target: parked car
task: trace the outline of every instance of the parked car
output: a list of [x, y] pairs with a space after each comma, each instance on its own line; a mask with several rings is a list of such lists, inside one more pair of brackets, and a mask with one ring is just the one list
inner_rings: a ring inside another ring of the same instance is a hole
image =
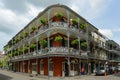
[[100, 67], [100, 69], [97, 69], [95, 73], [95, 75], [104, 75], [106, 71], [104, 67]]
[[116, 66], [118, 67], [116, 68], [119, 73], [120, 71], [120, 66]]

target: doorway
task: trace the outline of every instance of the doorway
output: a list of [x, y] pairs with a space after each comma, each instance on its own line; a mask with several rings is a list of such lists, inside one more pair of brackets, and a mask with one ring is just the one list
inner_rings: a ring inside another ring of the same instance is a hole
[[64, 61], [62, 64], [62, 69], [63, 67], [62, 71], [63, 69], [62, 73], [63, 78], [65, 76], [69, 76], [69, 67], [67, 61]]

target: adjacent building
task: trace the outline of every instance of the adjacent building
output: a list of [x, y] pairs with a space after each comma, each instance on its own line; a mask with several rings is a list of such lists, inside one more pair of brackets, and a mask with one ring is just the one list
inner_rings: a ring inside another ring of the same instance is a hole
[[9, 69], [14, 71], [27, 73], [29, 74], [33, 74], [53, 76], [71, 76], [80, 75], [81, 73], [82, 68], [84, 68], [85, 72], [85, 74], [92, 74], [95, 68], [100, 68], [100, 66], [106, 66], [104, 67], [111, 66], [116, 66], [120, 61], [120, 51], [119, 53], [120, 48], [118, 44], [112, 40], [110, 40], [100, 33], [98, 29], [82, 17], [65, 5], [57, 4], [58, 5], [53, 5], [48, 7], [43, 11], [29, 23], [19, 32], [7, 43], [4, 48], [5, 52], [9, 57], [8, 63], [9, 65]]

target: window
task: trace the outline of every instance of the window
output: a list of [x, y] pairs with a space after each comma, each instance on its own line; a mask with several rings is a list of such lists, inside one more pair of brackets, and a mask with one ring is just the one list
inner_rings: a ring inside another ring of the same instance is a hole
[[40, 64], [40, 69], [43, 70], [44, 70], [44, 62], [42, 60]]
[[53, 61], [50, 61], [49, 66], [49, 70], [52, 71], [53, 71]]

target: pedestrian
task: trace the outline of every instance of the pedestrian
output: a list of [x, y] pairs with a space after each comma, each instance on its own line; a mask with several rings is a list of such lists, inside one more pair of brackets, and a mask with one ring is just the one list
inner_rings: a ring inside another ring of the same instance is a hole
[[84, 75], [85, 70], [83, 66], [81, 71], [82, 75]]

